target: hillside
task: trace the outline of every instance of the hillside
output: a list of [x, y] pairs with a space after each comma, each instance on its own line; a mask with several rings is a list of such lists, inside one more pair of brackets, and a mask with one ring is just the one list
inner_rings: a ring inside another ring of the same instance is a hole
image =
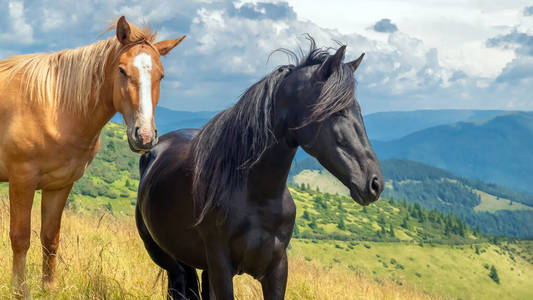
[[462, 244], [488, 239], [470, 228], [462, 221], [453, 215], [444, 215], [435, 210], [428, 211], [418, 203], [412, 204], [383, 199], [372, 205], [364, 207], [356, 204], [351, 198], [343, 195], [334, 195], [311, 190], [302, 184], [302, 187], [293, 186], [290, 190], [298, 208], [297, 217], [294, 232], [295, 237], [312, 239], [358, 241], [399, 241], [441, 243], [458, 243]]
[[497, 116], [484, 121], [474, 122], [462, 122], [449, 125], [437, 126], [416, 132], [396, 140], [385, 142], [373, 141], [374, 149], [381, 160], [392, 158], [410, 159], [448, 170], [459, 176], [477, 179], [498, 184], [526, 193], [533, 193], [531, 186], [533, 179], [533, 113], [518, 112]]
[[[428, 209], [435, 209], [445, 214], [454, 213], [471, 226], [478, 227], [480, 232], [494, 234], [501, 234], [520, 237], [533, 237], [533, 198], [496, 185], [489, 185], [477, 180], [456, 177], [452, 173], [415, 162], [392, 160], [382, 162], [382, 166], [387, 183], [383, 196], [413, 204], [418, 203]], [[91, 212], [103, 209], [120, 214], [133, 215], [138, 182], [138, 155], [129, 151], [124, 133], [124, 127], [115, 123], [110, 123], [104, 129], [101, 136], [101, 149], [84, 175], [75, 185], [66, 206], [75, 211], [86, 211]], [[326, 173], [308, 171], [324, 169], [314, 160], [305, 160], [301, 162], [295, 162], [291, 171], [291, 177], [297, 183], [308, 183], [330, 193], [346, 194], [345, 188], [332, 176]], [[7, 184], [0, 184], [0, 192], [7, 193]], [[346, 230], [345, 234], [354, 234]]]
[[[409, 203], [417, 203], [428, 209], [435, 209], [444, 214], [453, 213], [473, 227], [477, 227], [480, 231], [485, 233], [521, 237], [533, 237], [533, 197], [513, 191], [503, 187], [492, 184], [488, 184], [477, 180], [458, 177], [447, 171], [416, 162], [404, 160], [384, 160], [381, 164], [386, 184], [382, 197], [405, 201]], [[292, 180], [297, 184], [309, 184], [311, 188], [318, 188], [323, 191], [348, 195], [347, 189], [315, 161], [307, 160], [293, 164]]]
[[[532, 295], [529, 282], [533, 275], [533, 265], [527, 261], [533, 248], [533, 242], [503, 242], [498, 244], [480, 243], [473, 245], [439, 245], [403, 243], [394, 243], [327, 241], [304, 239], [293, 239], [289, 251], [289, 272], [286, 299], [324, 299], [448, 299], [452, 298], [473, 299], [530, 299]], [[67, 210], [64, 214], [58, 263], [57, 286], [51, 293], [41, 290], [41, 248], [37, 237], [33, 237], [27, 260], [28, 269], [27, 276], [33, 299], [164, 299], [166, 289], [166, 278], [148, 256], [137, 234], [133, 218], [113, 215], [105, 211], [88, 214]], [[4, 196], [0, 196], [0, 254], [0, 299], [10, 299], [11, 250], [9, 243], [9, 222], [7, 200]], [[248, 276], [237, 276], [234, 280], [237, 299], [262, 299], [259, 283]], [[32, 232], [39, 232], [39, 209], [34, 209], [32, 215]], [[493, 281], [488, 275], [492, 265], [498, 270], [500, 285]]]
[[[429, 210], [418, 204], [384, 198], [369, 206], [362, 207], [346, 196], [322, 193], [306, 185], [289, 187], [298, 209], [293, 241], [289, 251], [289, 278], [287, 299], [358, 299], [362, 298], [385, 299], [438, 299], [442, 298], [493, 299], [503, 298], [528, 299], [533, 297], [528, 281], [533, 275], [533, 242], [497, 238], [483, 235], [453, 215], [445, 215], [435, 210]], [[110, 123], [102, 131], [102, 148], [83, 178], [75, 185], [64, 217], [60, 250], [58, 288], [50, 294], [39, 289], [41, 256], [39, 243], [34, 237], [28, 259], [28, 276], [34, 298], [89, 299], [158, 299], [162, 297], [166, 284], [144, 250], [136, 232], [133, 218], [138, 172], [137, 167], [138, 155], [129, 152], [122, 125]], [[3, 246], [0, 262], [4, 267], [1, 273], [0, 298], [7, 298], [10, 269], [9, 224], [7, 198], [0, 196], [0, 230]], [[240, 276], [235, 279], [237, 296], [241, 299], [261, 299], [259, 285], [248, 276]], [[38, 233], [40, 197], [36, 197], [33, 213], [32, 230]], [[493, 265], [497, 270], [500, 281], [499, 285], [488, 276]], [[441, 170], [425, 171], [429, 177], [449, 173]], [[5, 183], [0, 190], [0, 194], [6, 194]]]
[[[100, 136], [101, 142], [100, 150], [92, 162], [87, 169], [83, 177], [75, 183], [66, 204], [68, 208], [74, 211], [93, 212], [103, 209], [118, 212], [125, 214], [132, 215], [135, 207], [139, 175], [138, 168], [139, 155], [131, 152], [128, 145], [124, 126], [116, 123], [109, 123], [104, 128]], [[0, 194], [7, 194], [8, 188], [7, 183], [0, 183]], [[40, 198], [40, 193], [38, 190], [36, 198]]]
[[[432, 212], [438, 223], [418, 229], [417, 221], [408, 219], [409, 230], [399, 228], [403, 220], [399, 216], [408, 214], [429, 216], [429, 212], [419, 205], [382, 201], [380, 206], [363, 207], [354, 205], [353, 201], [347, 197], [319, 193], [306, 189], [302, 190], [298, 186], [291, 189], [293, 197], [301, 209], [299, 211], [296, 231], [301, 229], [297, 236], [327, 239], [332, 238], [343, 240], [377, 240], [381, 241], [400, 240], [430, 240], [434, 241], [449, 240], [450, 236], [443, 237], [445, 223], [454, 228], [452, 232], [458, 232], [459, 228], [464, 231], [466, 225], [458, 220], [452, 219], [446, 222], [445, 217], [436, 212]], [[104, 129], [101, 136], [101, 149], [87, 170], [83, 178], [75, 184], [67, 205], [70, 210], [82, 212], [91, 212], [105, 210], [114, 213], [133, 215], [138, 181], [138, 155], [129, 151], [124, 133], [124, 127], [118, 124], [110, 123]], [[389, 230], [391, 225], [396, 228], [397, 236], [382, 235], [382, 232]], [[470, 237], [465, 233], [461, 236], [451, 236], [456, 241], [466, 242]], [[361, 220], [352, 216], [368, 214], [366, 218]], [[344, 229], [339, 227], [340, 222], [344, 222]], [[430, 222], [435, 221], [430, 217]]]

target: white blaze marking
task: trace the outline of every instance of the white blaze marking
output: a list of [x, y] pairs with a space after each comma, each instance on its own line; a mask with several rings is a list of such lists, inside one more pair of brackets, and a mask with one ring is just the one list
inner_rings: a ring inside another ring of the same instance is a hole
[[151, 56], [145, 53], [140, 53], [135, 57], [133, 61], [133, 65], [138, 69], [139, 73], [139, 80], [140, 84], [139, 89], [139, 96], [140, 106], [139, 110], [140, 118], [140, 132], [143, 139], [143, 143], [149, 142], [151, 135], [151, 124], [153, 112], [152, 111], [151, 71], [152, 67], [152, 63]]

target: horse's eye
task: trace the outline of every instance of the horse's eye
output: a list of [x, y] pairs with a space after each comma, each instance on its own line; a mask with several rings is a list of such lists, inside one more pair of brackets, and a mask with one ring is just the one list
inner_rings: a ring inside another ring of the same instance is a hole
[[348, 140], [344, 137], [339, 137], [337, 140], [337, 145], [342, 148], [346, 149], [350, 149], [350, 144]]
[[125, 70], [121, 67], [119, 67], [119, 72], [125, 76], [125, 77], [129, 77]]

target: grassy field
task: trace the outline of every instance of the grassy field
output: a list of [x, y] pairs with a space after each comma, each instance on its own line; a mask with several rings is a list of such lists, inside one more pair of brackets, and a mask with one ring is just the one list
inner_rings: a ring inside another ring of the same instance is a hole
[[[292, 240], [289, 252], [289, 276], [286, 299], [533, 299], [531, 280], [533, 276], [533, 241], [517, 241], [503, 242], [478, 233], [454, 216], [447, 216], [425, 209], [419, 205], [384, 198], [366, 207], [356, 205], [352, 199], [341, 195], [345, 192], [331, 175], [314, 171], [305, 171], [295, 177], [294, 182], [306, 184], [305, 188], [292, 186], [290, 190], [297, 206], [295, 235], [300, 238]], [[59, 254], [58, 284], [55, 290], [48, 292], [40, 288], [41, 266], [41, 252], [39, 238], [40, 191], [36, 193], [32, 225], [32, 242], [27, 262], [28, 280], [34, 299], [164, 299], [166, 288], [165, 276], [150, 260], [136, 232], [133, 216], [138, 178], [138, 156], [128, 151], [123, 127], [117, 124], [108, 124], [102, 134], [101, 150], [81, 180], [77, 182], [69, 198], [64, 216]], [[7, 184], [0, 182], [0, 299], [10, 298], [11, 250], [9, 239], [9, 210], [7, 198]], [[235, 281], [236, 299], [262, 299], [260, 285], [248, 276], [236, 276]], [[501, 283], [496, 283], [488, 275], [492, 265], [497, 270]], [[494, 199], [489, 199], [488, 207], [494, 207]]]
[[[294, 256], [305, 256], [309, 261], [318, 261], [321, 265], [336, 266], [343, 266], [362, 274], [383, 280], [391, 280], [399, 285], [408, 285], [428, 294], [445, 296], [460, 299], [532, 299], [533, 295], [532, 285], [533, 271], [533, 266], [522, 258], [511, 255], [500, 246], [484, 243], [471, 246], [467, 245], [418, 245], [406, 243], [373, 243], [361, 242], [352, 247], [353, 243], [343, 242], [297, 240], [292, 243]], [[497, 269], [500, 280], [500, 284], [495, 283], [488, 275], [489, 271], [488, 267], [493, 265]], [[512, 247], [523, 248], [525, 252], [532, 244], [513, 244]], [[478, 247], [479, 254], [475, 254]]]
[[[106, 211], [90, 215], [65, 211], [59, 255], [58, 274], [58, 284], [51, 293], [40, 289], [41, 263], [41, 254], [39, 238], [39, 215], [35, 206], [32, 221], [32, 244], [28, 254], [27, 269], [29, 282], [33, 299], [164, 299], [166, 287], [165, 277], [149, 258], [137, 234], [133, 220], [130, 216], [114, 216]], [[341, 264], [334, 265], [324, 264], [318, 256], [312, 260], [304, 254], [313, 256], [314, 251], [322, 251], [318, 248], [309, 250], [295, 245], [306, 245], [305, 242], [296, 242], [290, 253], [287, 299], [437, 299], [444, 298], [421, 291], [417, 285], [399, 284], [393, 280], [385, 279], [376, 279], [370, 274], [365, 274]], [[0, 299], [10, 299], [10, 279], [11, 251], [9, 241], [9, 220], [7, 199], [0, 196]], [[237, 299], [262, 299], [260, 285], [248, 276], [236, 276], [235, 281]], [[319, 254], [325, 260], [327, 255]]]
[[480, 204], [473, 209], [476, 211], [483, 211], [494, 212], [500, 210], [533, 210], [533, 207], [527, 206], [520, 203], [514, 202], [514, 204], [511, 200], [494, 196], [479, 190], [472, 190], [480, 196]]
[[[531, 280], [533, 276], [533, 266], [524, 259], [532, 254], [533, 242], [522, 242], [497, 246], [486, 244], [476, 245], [480, 254], [471, 246], [418, 245], [407, 243], [383, 243], [327, 241], [293, 239], [289, 253], [289, 278], [286, 299], [499, 299], [532, 299]], [[77, 213], [67, 210], [64, 217], [58, 265], [58, 285], [52, 292], [40, 289], [41, 263], [41, 253], [39, 243], [39, 218], [38, 209], [33, 209], [32, 244], [29, 252], [27, 265], [29, 285], [34, 299], [164, 299], [166, 283], [161, 270], [154, 265], [146, 253], [136, 231], [133, 218], [121, 214], [113, 215], [104, 210], [93, 214]], [[0, 299], [10, 298], [10, 276], [11, 252], [9, 242], [9, 221], [7, 199], [0, 196]], [[261, 290], [259, 284], [248, 276], [238, 276], [234, 279], [237, 299], [261, 299]], [[501, 283], [497, 284], [489, 278], [485, 264], [497, 267]], [[520, 254], [511, 259], [508, 247], [515, 247]]]
[[328, 172], [323, 172], [316, 170], [304, 170], [293, 177], [293, 182], [299, 185], [304, 184], [309, 184], [311, 189], [318, 189], [323, 192], [332, 194], [349, 195], [349, 190], [343, 185], [332, 175]]

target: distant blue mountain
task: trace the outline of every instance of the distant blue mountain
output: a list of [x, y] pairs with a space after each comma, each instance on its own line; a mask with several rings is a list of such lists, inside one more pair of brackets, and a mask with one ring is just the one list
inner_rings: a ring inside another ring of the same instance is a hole
[[[364, 117], [368, 135], [380, 159], [397, 158], [414, 160], [451, 171], [458, 175], [496, 183], [526, 193], [533, 194], [533, 117], [533, 113], [492, 110], [421, 110], [419, 111], [374, 113]], [[218, 112], [198, 112], [176, 111], [159, 106], [156, 110], [156, 123], [161, 134], [181, 128], [200, 128]], [[294, 160], [299, 161], [309, 157], [303, 150], [299, 149]], [[112, 119], [122, 123], [122, 118], [118, 115]]]
[[[365, 124], [369, 138], [373, 140], [386, 141], [400, 138], [411, 133], [431, 127], [439, 125], [449, 124], [461, 121], [470, 121], [486, 119], [498, 115], [505, 114], [505, 111], [497, 110], [418, 110], [416, 111], [405, 111], [383, 112], [369, 114], [364, 117]], [[156, 122], [159, 131], [163, 134], [181, 128], [201, 128], [210, 119], [216, 115], [217, 111], [202, 111], [198, 112], [182, 111], [177, 111], [162, 107], [156, 107]], [[122, 118], [119, 113], [111, 120], [117, 122], [122, 122]], [[297, 155], [297, 160], [300, 156], [301, 155]]]
[[504, 114], [509, 112], [498, 110], [418, 110], [414, 111], [404, 111], [382, 112], [365, 115], [364, 120], [368, 136], [372, 140], [387, 141], [400, 138], [409, 134], [431, 127], [465, 121], [474, 121], [486, 119], [499, 115]]
[[391, 141], [373, 141], [372, 143], [380, 160], [394, 158], [408, 159], [421, 162], [451, 171], [457, 175], [478, 179], [499, 184], [526, 193], [533, 194], [533, 112], [509, 112], [483, 121], [467, 122], [461, 122], [433, 127], [410, 134], [402, 138]]
[[[162, 107], [157, 107], [155, 114], [155, 123], [161, 135], [181, 128], [201, 128], [213, 117], [219, 112], [212, 111], [202, 111], [198, 112], [182, 111], [177, 111]], [[122, 123], [123, 119], [120, 114], [116, 114], [111, 121]]]

